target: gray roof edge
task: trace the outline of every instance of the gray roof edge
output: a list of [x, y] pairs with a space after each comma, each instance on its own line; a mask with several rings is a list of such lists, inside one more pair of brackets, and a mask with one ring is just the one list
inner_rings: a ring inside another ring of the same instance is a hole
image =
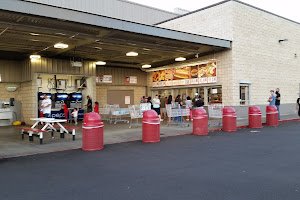
[[[231, 41], [229, 40], [221, 39], [189, 33], [174, 30], [148, 25], [113, 18], [70, 9], [38, 3], [33, 2], [29, 2], [25, 0], [0, 0], [3, 2], [0, 10], [4, 10], [14, 12], [25, 14], [29, 14], [42, 17], [46, 17], [50, 18], [67, 20], [67, 21], [80, 23], [95, 26], [113, 29], [147, 35], [170, 39], [201, 44], [225, 48], [231, 48]], [[167, 37], [164, 35], [170, 36], [172, 37]], [[40, 12], [41, 9], [44, 12]], [[40, 6], [39, 8], [36, 6]], [[98, 18], [102, 18], [101, 20]]]
[[177, 16], [181, 15], [179, 14], [165, 10], [150, 6], [134, 2], [127, 0], [119, 0], [117, 1], [125, 2], [130, 4], [137, 5], [142, 7], [149, 8], [155, 10], [156, 10], [170, 14], [177, 15]]
[[233, 1], [231, 0], [225, 0], [205, 7], [195, 10], [179, 16], [166, 20], [163, 21], [155, 24], [153, 25], [159, 25], [169, 21], [171, 21], [182, 17], [196, 13], [200, 11], [208, 9], [222, 4], [226, 3], [230, 1]]
[[209, 6], [204, 7], [179, 16], [166, 20], [163, 21], [155, 24], [153, 25], [159, 25], [169, 21], [171, 21], [185, 16], [199, 12], [203, 10], [205, 10], [228, 2], [236, 2], [253, 8], [261, 11], [272, 15], [283, 19], [297, 24], [300, 24], [300, 22], [295, 21], [285, 17], [279, 15], [269, 11], [263, 9], [252, 5], [238, 0], [226, 0], [213, 4]]

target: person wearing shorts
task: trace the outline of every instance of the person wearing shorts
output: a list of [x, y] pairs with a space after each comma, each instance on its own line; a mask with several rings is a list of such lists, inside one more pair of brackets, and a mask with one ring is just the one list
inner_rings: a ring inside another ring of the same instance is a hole
[[158, 97], [158, 95], [156, 95], [152, 102], [153, 104], [153, 111], [154, 109], [157, 113], [160, 121], [164, 121], [161, 119], [160, 110], [160, 103], [161, 105], [160, 100]]
[[162, 119], [166, 119], [166, 102], [167, 100], [164, 96], [163, 94], [161, 98], [159, 98], [160, 100], [160, 104], [161, 102], [160, 107], [161, 117]]

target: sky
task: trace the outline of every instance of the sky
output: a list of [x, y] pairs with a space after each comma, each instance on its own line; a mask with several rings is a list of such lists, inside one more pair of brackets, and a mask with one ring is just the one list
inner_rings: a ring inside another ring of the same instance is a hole
[[[300, 14], [299, 10], [300, 6], [300, 0], [240, 0], [249, 4], [263, 9], [284, 17], [295, 21], [300, 22]], [[158, 8], [172, 12], [174, 8], [179, 7], [191, 11], [217, 3], [223, 0], [129, 0], [131, 1], [142, 4]]]

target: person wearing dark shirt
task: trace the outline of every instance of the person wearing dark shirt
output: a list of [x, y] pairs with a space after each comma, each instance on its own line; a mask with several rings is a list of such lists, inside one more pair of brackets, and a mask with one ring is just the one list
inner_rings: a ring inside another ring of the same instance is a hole
[[275, 95], [276, 93], [276, 97], [275, 106], [277, 107], [278, 113], [278, 120], [280, 120], [280, 108], [279, 110], [280, 104], [280, 100], [281, 96], [279, 92], [281, 90], [278, 88], [277, 87], [276, 91]]
[[151, 98], [152, 97], [148, 97], [148, 99], [147, 103], [150, 103], [151, 105], [151, 109], [153, 109], [153, 106]]
[[91, 101], [89, 94], [87, 97], [88, 101], [86, 106], [87, 108], [87, 113], [89, 113], [93, 111], [92, 103], [92, 99]]
[[298, 115], [300, 118], [300, 92], [299, 94], [299, 98], [297, 100], [296, 104], [296, 108], [298, 111]]

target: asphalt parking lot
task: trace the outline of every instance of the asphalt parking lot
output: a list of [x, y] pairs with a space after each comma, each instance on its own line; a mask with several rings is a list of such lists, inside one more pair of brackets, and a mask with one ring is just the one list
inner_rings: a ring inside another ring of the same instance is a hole
[[160, 143], [154, 144], [144, 144], [139, 141], [116, 144], [106, 145], [104, 150], [95, 152], [84, 152], [80, 150], [74, 150], [30, 156], [0, 160], [0, 187], [1, 199], [9, 200], [22, 199], [41, 199], [46, 200], [60, 199], [69, 200], [107, 199], [111, 200], [116, 199], [129, 200], [153, 199], [157, 200], [168, 199], [178, 199], [247, 200], [267, 200], [300, 199], [300, 122], [291, 122], [282, 124], [278, 127], [265, 127], [261, 130], [241, 129], [235, 133], [213, 132], [206, 136], [200, 136], [186, 135], [162, 138]]

